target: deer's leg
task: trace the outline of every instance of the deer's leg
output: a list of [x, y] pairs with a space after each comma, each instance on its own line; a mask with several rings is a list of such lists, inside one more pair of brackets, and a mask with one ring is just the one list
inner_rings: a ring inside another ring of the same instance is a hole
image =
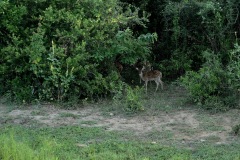
[[147, 89], [148, 81], [145, 81], [146, 92], [147, 94]]
[[159, 81], [155, 80], [157, 81], [155, 81], [157, 86], [156, 87], [155, 93], [157, 90], [159, 85]]
[[160, 77], [158, 78], [156, 84], [157, 82], [161, 84], [161, 88], [163, 91], [163, 82]]

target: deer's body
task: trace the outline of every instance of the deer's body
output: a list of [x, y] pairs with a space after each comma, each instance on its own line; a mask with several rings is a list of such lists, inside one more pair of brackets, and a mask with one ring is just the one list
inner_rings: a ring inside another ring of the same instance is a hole
[[[138, 71], [142, 70], [143, 67], [145, 67], [144, 71], [146, 72], [147, 71], [151, 71], [152, 69], [152, 68], [151, 64], [147, 61], [143, 62], [139, 60], [134, 64], [134, 66]], [[141, 82], [141, 76], [140, 78], [140, 84]]]
[[162, 73], [160, 71], [156, 70], [146, 70], [145, 66], [144, 65], [142, 69], [136, 68], [139, 72], [139, 75], [141, 79], [145, 82], [146, 91], [147, 93], [147, 89], [148, 81], [155, 81], [155, 82], [157, 86], [156, 85], [156, 89], [155, 91], [159, 90], [158, 89], [159, 83], [161, 84], [161, 88], [163, 89], [163, 83], [161, 79], [162, 77]]

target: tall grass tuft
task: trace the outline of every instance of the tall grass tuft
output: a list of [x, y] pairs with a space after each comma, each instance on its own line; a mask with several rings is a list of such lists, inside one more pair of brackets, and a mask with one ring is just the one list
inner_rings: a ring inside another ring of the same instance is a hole
[[36, 149], [31, 148], [27, 141], [19, 141], [15, 138], [13, 133], [9, 133], [11, 134], [4, 134], [0, 135], [0, 159], [3, 160], [58, 160], [58, 159], [54, 154], [53, 148], [55, 144], [50, 141], [44, 140], [39, 145], [39, 147], [35, 148]]

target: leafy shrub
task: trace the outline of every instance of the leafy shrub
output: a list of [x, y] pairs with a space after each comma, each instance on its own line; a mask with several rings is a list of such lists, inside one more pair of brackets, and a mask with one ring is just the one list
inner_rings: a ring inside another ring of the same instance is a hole
[[[27, 82], [29, 81], [21, 79], [17, 77], [14, 79], [13, 79], [11, 83], [12, 83], [12, 88], [11, 97], [8, 97], [17, 102], [25, 103], [27, 103], [31, 102], [34, 97], [33, 96], [32, 91], [33, 93], [33, 89], [32, 86]], [[19, 87], [20, 86], [22, 87]]]
[[117, 106], [121, 107], [127, 112], [136, 112], [144, 110], [143, 101], [143, 89], [138, 86], [137, 86], [134, 88], [133, 88], [125, 83], [121, 83], [121, 85], [120, 90], [118, 90], [114, 93], [114, 97], [113, 98], [114, 102]]
[[143, 26], [147, 19], [145, 15], [139, 17], [139, 9], [133, 6], [120, 3], [116, 0], [108, 0], [107, 2], [99, 1], [85, 0], [80, 2], [76, 0], [69, 2], [59, 2], [55, 0], [37, 2], [27, 1], [9, 1], [5, 0], [0, 2], [0, 9], [1, 15], [0, 30], [0, 34], [5, 36], [1, 39], [0, 62], [0, 90], [1, 95], [7, 93], [12, 96], [14, 100], [30, 102], [36, 99], [38, 100], [69, 101], [73, 95], [79, 99], [92, 98], [108, 94], [113, 90], [113, 86], [118, 86], [119, 77], [116, 73], [114, 66], [114, 62], [118, 56], [121, 62], [128, 65], [132, 64], [140, 57], [146, 57], [151, 53], [150, 44], [157, 38], [156, 34], [148, 34], [135, 36], [128, 26], [137, 24]]
[[[224, 110], [231, 107], [237, 107], [239, 98], [238, 100], [237, 88], [238, 83], [234, 83], [237, 81], [236, 76], [238, 79], [238, 73], [232, 69], [237, 66], [232, 66], [233, 60], [229, 61], [229, 66], [228, 64], [227, 70], [223, 66], [221, 60], [219, 56], [214, 54], [213, 52], [205, 51], [203, 55], [206, 61], [198, 72], [190, 71], [186, 73], [186, 75], [181, 78], [183, 84], [187, 89], [190, 93], [190, 95], [194, 102], [198, 103], [206, 108], [217, 110]], [[231, 69], [233, 72], [227, 72]]]
[[125, 101], [125, 110], [128, 112], [133, 112], [140, 111], [144, 110], [143, 101], [143, 91], [141, 87], [137, 86], [134, 88], [133, 88], [129, 86], [126, 89], [126, 97], [124, 101]]
[[240, 82], [239, 84], [240, 80], [240, 47], [236, 42], [235, 47], [235, 48], [229, 52], [229, 60], [228, 64], [226, 68], [226, 71], [228, 78], [227, 82], [230, 87], [231, 85], [231, 89], [236, 91], [238, 90], [239, 92], [240, 88]]

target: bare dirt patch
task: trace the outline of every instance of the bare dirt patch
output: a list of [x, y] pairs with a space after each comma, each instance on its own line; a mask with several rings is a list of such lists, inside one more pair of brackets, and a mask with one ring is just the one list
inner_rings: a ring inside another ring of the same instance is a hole
[[[7, 107], [1, 104], [0, 109], [0, 117], [5, 117], [5, 119], [12, 119], [4, 123], [13, 123], [23, 125], [30, 125], [37, 122], [40, 125], [53, 127], [65, 125], [75, 125], [91, 127], [103, 127], [107, 130], [112, 131], [126, 131], [134, 133], [137, 136], [141, 136], [147, 138], [153, 131], [156, 135], [154, 136], [161, 136], [166, 133], [171, 133], [172, 136], [168, 136], [169, 139], [184, 143], [202, 141], [200, 142], [212, 141], [216, 144], [228, 143], [233, 140], [230, 134], [232, 127], [240, 122], [240, 118], [237, 118], [240, 112], [239, 110], [234, 110], [224, 113], [211, 115], [192, 109], [185, 109], [169, 112], [163, 112], [159, 111], [159, 113], [152, 115], [145, 115], [143, 114], [129, 117], [121, 115], [115, 115], [109, 112], [104, 114], [109, 116], [104, 116], [102, 112], [98, 109], [93, 107], [87, 107], [75, 110], [63, 110], [52, 106], [42, 107], [30, 107], [27, 109], [15, 109], [9, 112], [5, 112]], [[168, 140], [165, 136], [163, 140]]]

